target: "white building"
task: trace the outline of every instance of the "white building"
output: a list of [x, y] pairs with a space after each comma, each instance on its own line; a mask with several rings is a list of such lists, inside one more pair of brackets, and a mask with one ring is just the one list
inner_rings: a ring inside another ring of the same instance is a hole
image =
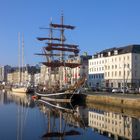
[[89, 80], [88, 82], [91, 87], [99, 86], [112, 87], [121, 87], [125, 86], [130, 87], [139, 87], [140, 85], [140, 70], [139, 72], [140, 66], [140, 45], [130, 45], [124, 47], [107, 49], [95, 54], [94, 55], [89, 61]]

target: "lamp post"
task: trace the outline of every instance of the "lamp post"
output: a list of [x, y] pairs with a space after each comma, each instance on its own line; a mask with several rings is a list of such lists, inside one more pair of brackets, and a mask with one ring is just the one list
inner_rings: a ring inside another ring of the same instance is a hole
[[123, 95], [125, 92], [125, 64], [124, 62], [123, 69]]

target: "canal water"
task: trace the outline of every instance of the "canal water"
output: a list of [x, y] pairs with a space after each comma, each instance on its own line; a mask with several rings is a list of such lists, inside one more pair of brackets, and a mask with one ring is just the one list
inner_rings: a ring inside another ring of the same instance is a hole
[[61, 104], [53, 104], [49, 102], [43, 101], [45, 100], [33, 101], [30, 95], [24, 95], [26, 94], [8, 92], [4, 91], [0, 91], [0, 140], [79, 140], [102, 140], [117, 139], [115, 140], [124, 139], [140, 139], [140, 112], [137, 110], [123, 109], [115, 107], [110, 107], [94, 104], [81, 105]]

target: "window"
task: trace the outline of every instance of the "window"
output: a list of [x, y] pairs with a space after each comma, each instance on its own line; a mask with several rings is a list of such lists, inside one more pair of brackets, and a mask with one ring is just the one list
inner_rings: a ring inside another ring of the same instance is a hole
[[117, 76], [117, 71], [115, 71], [115, 76]]
[[119, 61], [121, 61], [121, 57], [119, 57]]
[[127, 64], [127, 68], [129, 68], [129, 64]]
[[96, 78], [98, 78], [98, 75], [96, 75]]
[[119, 71], [119, 76], [121, 76], [121, 71]]
[[110, 74], [108, 71], [108, 76], [109, 78]]
[[129, 60], [129, 56], [127, 56], [127, 60]]
[[112, 73], [112, 78], [113, 76], [113, 71]]
[[137, 77], [137, 71], [135, 71], [135, 77]]
[[124, 55], [124, 59], [125, 61], [125, 57]]
[[129, 76], [130, 71], [127, 71], [127, 76]]
[[137, 56], [135, 56], [135, 60], [137, 60]]

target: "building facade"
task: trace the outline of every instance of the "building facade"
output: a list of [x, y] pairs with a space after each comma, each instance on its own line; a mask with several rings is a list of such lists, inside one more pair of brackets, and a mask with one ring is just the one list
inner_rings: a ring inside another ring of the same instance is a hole
[[88, 60], [92, 58], [92, 56], [88, 55], [85, 53], [84, 55], [78, 56], [75, 58], [71, 58], [67, 61], [72, 62], [78, 63], [82, 64], [78, 66], [80, 67], [72, 68], [68, 68], [68, 67], [63, 69], [63, 80], [65, 83], [69, 83], [71, 85], [75, 84], [76, 81], [84, 76], [86, 76], [87, 80], [88, 78]]
[[0, 66], [0, 81], [8, 82], [7, 81], [7, 74], [11, 71], [11, 67], [7, 65], [3, 66]]
[[47, 67], [44, 65], [41, 66], [40, 79], [41, 83], [47, 86], [49, 86], [49, 84], [54, 85], [58, 84], [61, 86], [59, 87], [64, 86], [74, 85], [77, 80], [81, 78], [82, 78], [85, 74], [88, 79], [88, 60], [92, 57], [86, 54], [80, 56], [78, 56], [74, 58], [70, 58], [66, 61], [73, 63], [80, 63], [79, 67], [74, 68], [64, 67], [55, 68], [51, 69], [50, 67]]
[[140, 87], [140, 70], [139, 72], [140, 66], [140, 45], [131, 45], [123, 47], [107, 49], [95, 54], [94, 55], [89, 61], [89, 80], [88, 82], [91, 87], [99, 86], [110, 87], [122, 87], [126, 86], [129, 87], [133, 87], [137, 88]]

